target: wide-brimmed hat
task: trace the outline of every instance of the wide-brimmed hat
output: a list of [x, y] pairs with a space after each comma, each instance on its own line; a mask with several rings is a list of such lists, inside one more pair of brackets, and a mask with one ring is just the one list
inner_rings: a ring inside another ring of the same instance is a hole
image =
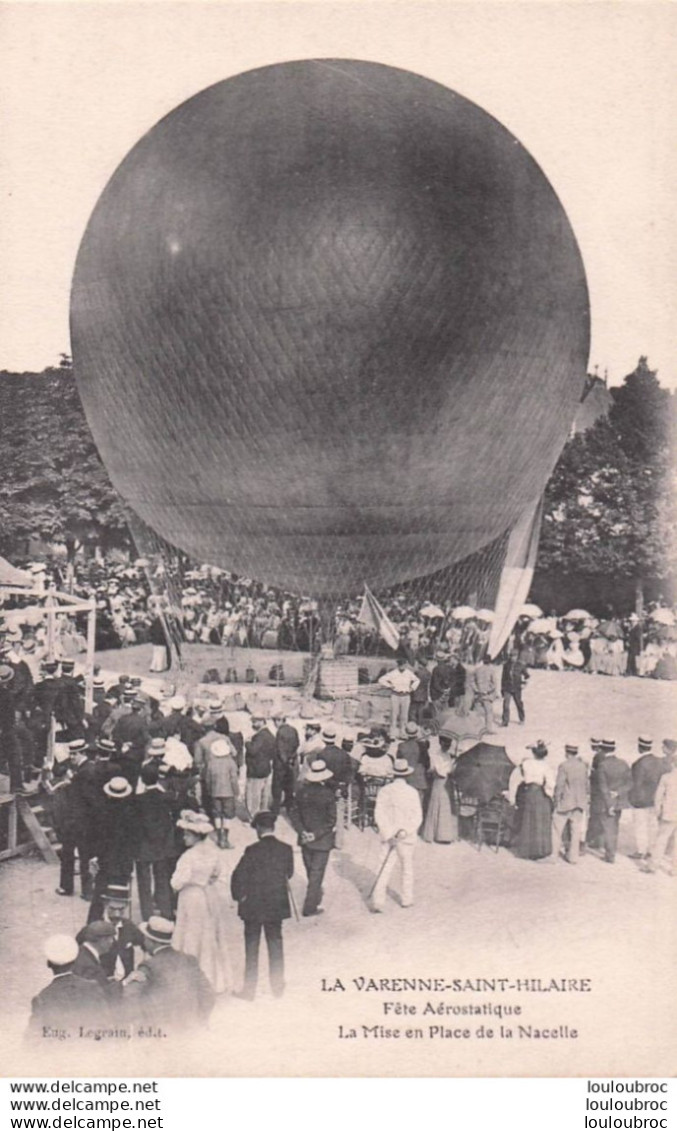
[[206, 836], [214, 831], [214, 827], [204, 813], [196, 812], [193, 810], [183, 810], [179, 819], [176, 823], [177, 827], [200, 836]]
[[337, 735], [337, 731], [335, 726], [329, 725], [325, 725], [322, 730], [322, 738], [328, 740], [326, 741], [332, 742], [336, 739]]
[[413, 721], [408, 721], [405, 726], [405, 734], [411, 736], [415, 736], [419, 733], [419, 728], [417, 723]]
[[602, 750], [608, 753], [613, 753], [616, 748], [616, 744], [615, 740], [609, 739], [602, 739], [601, 746]]
[[368, 735], [361, 740], [364, 750], [383, 750], [383, 739], [378, 735]]
[[148, 754], [152, 757], [156, 757], [164, 755], [166, 748], [166, 742], [164, 738], [158, 736], [151, 739], [148, 748]]
[[122, 799], [130, 796], [133, 792], [132, 787], [127, 779], [123, 777], [114, 777], [103, 786], [104, 793], [109, 797], [115, 799]]
[[160, 916], [151, 916], [147, 921], [139, 924], [139, 928], [146, 938], [162, 944], [170, 944], [171, 942], [174, 930], [174, 924], [172, 921]]
[[564, 750], [566, 755], [570, 755], [573, 756], [578, 755], [579, 751], [579, 747], [575, 745], [569, 744], [565, 744]]
[[306, 774], [306, 781], [311, 782], [320, 782], [328, 780], [333, 776], [332, 772], [327, 766], [323, 759], [319, 759], [311, 763]]
[[224, 757], [231, 754], [231, 745], [226, 741], [222, 739], [214, 742], [213, 743], [210, 748], [210, 753], [216, 757]]
[[14, 670], [7, 665], [0, 665], [0, 684], [6, 684], [11, 682], [14, 678]]
[[405, 777], [414, 773], [414, 770], [405, 759], [399, 758], [394, 761], [393, 772], [395, 777]]
[[117, 747], [115, 743], [112, 739], [104, 738], [98, 738], [96, 745], [96, 749], [99, 754], [103, 754], [104, 756], [109, 757], [117, 753]]

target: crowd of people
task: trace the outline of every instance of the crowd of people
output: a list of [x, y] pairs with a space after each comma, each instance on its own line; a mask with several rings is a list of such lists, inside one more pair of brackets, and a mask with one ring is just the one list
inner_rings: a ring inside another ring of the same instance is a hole
[[[382, 851], [365, 904], [375, 914], [386, 911], [393, 869], [400, 864], [400, 906], [413, 905], [415, 854], [420, 841], [447, 845], [476, 836], [481, 806], [461, 786], [457, 743], [444, 724], [460, 693], [450, 653], [442, 651], [429, 673], [423, 707], [412, 698], [421, 684], [403, 658], [389, 674], [394, 706], [390, 725], [376, 723], [343, 737], [332, 720], [287, 720], [281, 712], [270, 719], [226, 711], [218, 695], [200, 708], [173, 694], [157, 698], [142, 689], [140, 678], [121, 676], [110, 686], [98, 677], [93, 711], [85, 713], [82, 683], [69, 660], [47, 662], [32, 689], [34, 705], [19, 693], [20, 667], [4, 651], [0, 671], [3, 746], [22, 728], [30, 729], [34, 710], [57, 729], [52, 762], [34, 754], [32, 766], [60, 841], [59, 896], [74, 898], [77, 873], [87, 919], [78, 935], [49, 937], [45, 954], [54, 979], [34, 1000], [30, 1031], [39, 1035], [54, 1025], [151, 1026], [167, 1031], [205, 1023], [217, 995], [235, 993], [251, 1001], [257, 990], [260, 936], [266, 935], [272, 992], [284, 993], [283, 922], [294, 913], [305, 918], [321, 916], [325, 875], [331, 852], [341, 847], [351, 823], [376, 828]], [[638, 862], [649, 873], [661, 867], [671, 840], [673, 874], [677, 820], [677, 742], [666, 739], [659, 751], [643, 736], [632, 768], [617, 755], [612, 739], [591, 740], [589, 754], [567, 745], [564, 760], [554, 771], [545, 742], [534, 743], [490, 802], [503, 811], [501, 842], [522, 859], [576, 864], [581, 851], [596, 852], [610, 865], [616, 858], [620, 814], [632, 809]], [[235, 902], [244, 928], [244, 981], [236, 986], [228, 927]], [[297, 909], [290, 888], [295, 864], [293, 848], [275, 830], [293, 829], [306, 877], [304, 903]], [[503, 667], [503, 696], [509, 707], [525, 676], [517, 649]], [[496, 697], [498, 668], [487, 662], [478, 665], [476, 694]], [[250, 825], [257, 835], [233, 867], [232, 825]], [[137, 926], [130, 918], [134, 883], [142, 920]]]
[[[168, 639], [179, 648], [182, 641], [245, 648], [308, 651], [319, 650], [324, 630], [316, 603], [209, 566], [177, 573], [170, 582], [162, 562], [139, 559], [134, 562], [93, 561], [76, 563], [69, 578], [58, 564], [33, 563], [31, 571], [40, 584], [68, 585], [74, 595], [97, 600], [97, 651], [150, 642], [163, 652]], [[544, 614], [537, 606], [527, 605], [516, 626], [528, 666], [617, 675], [632, 675], [677, 679], [677, 614], [662, 598], [648, 604], [641, 617], [636, 612], [617, 617], [611, 608], [600, 619], [579, 608], [563, 616]], [[478, 663], [489, 643], [493, 611], [447, 601], [442, 607], [414, 596], [405, 588], [382, 597], [383, 609], [400, 636], [396, 652], [412, 662], [416, 656], [431, 658], [440, 645], [448, 646], [464, 663]], [[360, 598], [337, 603], [329, 631], [336, 655], [388, 655], [392, 652], [372, 626], [360, 621]], [[85, 615], [63, 616], [58, 617], [57, 653], [61, 656], [75, 656], [85, 648]], [[45, 627], [21, 621], [21, 608], [6, 606], [6, 620], [15, 632], [32, 628], [39, 638]]]

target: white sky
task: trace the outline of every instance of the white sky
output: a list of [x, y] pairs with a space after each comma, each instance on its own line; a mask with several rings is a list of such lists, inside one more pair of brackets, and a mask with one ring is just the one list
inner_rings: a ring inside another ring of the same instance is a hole
[[608, 367], [611, 382], [619, 382], [644, 352], [664, 383], [677, 389], [677, 223], [677, 5], [670, 2], [532, 2], [397, 4], [360, 0], [342, 4], [278, 2], [266, 4], [111, 0], [107, 3], [16, 2], [0, 4], [0, 192], [0, 369], [41, 369], [69, 349], [68, 310], [70, 281], [77, 247], [91, 211], [110, 174], [140, 136], [173, 107], [209, 84], [253, 67], [295, 58], [354, 57], [400, 66], [442, 82], [494, 114], [530, 150], [561, 197], [581, 246], [591, 292], [593, 328], [590, 366]]

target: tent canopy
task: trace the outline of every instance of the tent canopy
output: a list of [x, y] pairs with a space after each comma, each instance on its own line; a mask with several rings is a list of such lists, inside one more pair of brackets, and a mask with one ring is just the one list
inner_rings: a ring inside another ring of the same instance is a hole
[[0, 556], [0, 586], [24, 586], [28, 589], [33, 589], [34, 585], [34, 579], [30, 574], [15, 567], [5, 559]]

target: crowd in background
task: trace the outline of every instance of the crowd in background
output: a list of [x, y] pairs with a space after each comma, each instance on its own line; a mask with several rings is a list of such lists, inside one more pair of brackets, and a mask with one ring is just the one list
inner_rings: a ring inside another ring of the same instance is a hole
[[[229, 648], [316, 651], [321, 646], [323, 629], [316, 601], [300, 598], [212, 567], [185, 571], [180, 582], [165, 576], [162, 565], [141, 559], [133, 563], [104, 561], [76, 562], [68, 577], [63, 565], [34, 563], [31, 568], [37, 584], [69, 588], [73, 595], [97, 599], [96, 650], [106, 650], [146, 643], [163, 644], [168, 635], [179, 648], [182, 642], [220, 645]], [[524, 660], [528, 667], [677, 679], [677, 614], [661, 599], [648, 603], [641, 616], [634, 612], [617, 617], [610, 608], [601, 619], [580, 608], [564, 615], [546, 614], [533, 605], [526, 605], [514, 632]], [[416, 657], [432, 658], [439, 645], [446, 645], [465, 663], [476, 663], [483, 658], [490, 636], [493, 611], [449, 602], [442, 606], [416, 598], [405, 588], [382, 597], [382, 607], [400, 636], [396, 653], [413, 662]], [[330, 630], [336, 655], [393, 655], [375, 629], [359, 620], [361, 598], [337, 603]], [[86, 614], [58, 617], [57, 655], [74, 656], [85, 649]], [[39, 644], [46, 628], [31, 612], [22, 622], [19, 599], [5, 600], [5, 627], [25, 636], [33, 630]]]

